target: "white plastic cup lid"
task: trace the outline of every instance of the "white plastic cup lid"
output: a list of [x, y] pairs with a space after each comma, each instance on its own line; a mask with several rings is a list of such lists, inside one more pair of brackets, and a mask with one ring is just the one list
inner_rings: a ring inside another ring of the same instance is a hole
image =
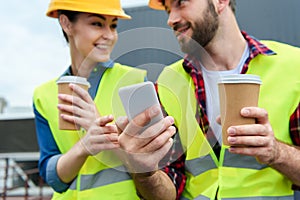
[[230, 74], [232, 75], [227, 75], [221, 76], [219, 80], [218, 79], [218, 84], [225, 83], [247, 83], [260, 84], [261, 86], [262, 82], [259, 76], [250, 74]]
[[86, 85], [89, 87], [90, 87], [90, 83], [88, 82], [86, 78], [77, 76], [63, 76], [59, 78], [56, 82], [57, 84], [66, 83], [72, 83]]

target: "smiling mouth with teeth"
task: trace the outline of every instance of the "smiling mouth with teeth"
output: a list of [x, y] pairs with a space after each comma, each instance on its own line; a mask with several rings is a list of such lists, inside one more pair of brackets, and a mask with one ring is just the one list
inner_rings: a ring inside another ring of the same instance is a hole
[[96, 45], [96, 48], [101, 49], [108, 49], [109, 47], [109, 45]]
[[175, 36], [176, 34], [177, 39], [181, 40], [183, 37], [187, 35], [187, 31], [189, 30], [189, 27], [188, 27], [175, 31]]
[[188, 30], [189, 30], [190, 26], [177, 26], [179, 27], [175, 27], [174, 29], [176, 37], [180, 36], [181, 35], [185, 35]]

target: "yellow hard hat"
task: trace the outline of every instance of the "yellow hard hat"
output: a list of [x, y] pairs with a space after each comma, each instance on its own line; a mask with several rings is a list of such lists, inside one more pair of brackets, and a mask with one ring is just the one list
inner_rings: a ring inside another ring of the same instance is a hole
[[161, 1], [162, 0], [149, 0], [149, 3], [148, 4], [150, 8], [158, 10], [165, 10], [165, 8]]
[[65, 10], [83, 12], [99, 14], [104, 15], [110, 15], [118, 17], [124, 19], [131, 19], [131, 17], [125, 13], [121, 6], [120, 0], [51, 0], [46, 15], [50, 17], [57, 18], [58, 16], [57, 10]]

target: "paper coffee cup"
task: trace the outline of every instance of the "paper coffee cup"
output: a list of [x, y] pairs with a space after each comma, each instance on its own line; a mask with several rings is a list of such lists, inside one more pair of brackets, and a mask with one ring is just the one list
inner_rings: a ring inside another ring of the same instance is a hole
[[259, 76], [247, 74], [235, 74], [233, 75], [228, 75], [222, 76], [218, 82], [219, 95], [222, 130], [222, 137], [223, 145], [229, 145], [227, 141], [228, 134], [227, 133], [227, 129], [231, 126], [235, 125], [254, 124], [256, 119], [252, 118], [248, 118], [242, 117], [240, 113], [242, 108], [251, 106], [252, 107], [257, 107], [258, 103], [259, 94], [260, 86], [262, 83]]
[[[56, 81], [58, 88], [58, 93], [61, 94], [66, 94], [74, 96], [78, 96], [70, 89], [69, 84], [71, 83], [79, 85], [79, 86], [87, 91], [90, 86], [90, 85], [86, 78], [82, 77], [74, 76], [62, 76]], [[77, 129], [75, 124], [64, 120], [60, 116], [62, 114], [70, 115], [71, 113], [66, 112], [62, 111], [59, 110], [59, 128], [61, 130], [75, 130]], [[59, 98], [58, 103], [60, 104], [62, 104], [73, 105], [69, 103], [61, 100]]]

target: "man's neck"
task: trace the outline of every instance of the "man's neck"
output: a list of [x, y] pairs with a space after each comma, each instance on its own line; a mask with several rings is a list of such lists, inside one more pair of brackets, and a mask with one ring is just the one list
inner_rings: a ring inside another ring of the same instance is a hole
[[[231, 70], [235, 68], [238, 64], [242, 56], [247, 44], [247, 42], [243, 36], [239, 28], [236, 20], [234, 15], [231, 11], [227, 10], [221, 14], [219, 20], [219, 27], [217, 32], [215, 36], [211, 42], [205, 47], [206, 53], [211, 57], [204, 59], [204, 62], [209, 62], [208, 65], [203, 66], [208, 66], [208, 70], [215, 71], [220, 71]], [[200, 53], [201, 55], [201, 50]]]
[[226, 41], [219, 41], [216, 45], [208, 46], [205, 48], [206, 52], [207, 52], [205, 57], [210, 57], [205, 59], [204, 58], [204, 63], [208, 70], [215, 71], [220, 71], [231, 70], [235, 68], [238, 64], [243, 54], [247, 44], [246, 40], [242, 37], [242, 34], [240, 39], [235, 39], [235, 41], [230, 42], [230, 40]]

